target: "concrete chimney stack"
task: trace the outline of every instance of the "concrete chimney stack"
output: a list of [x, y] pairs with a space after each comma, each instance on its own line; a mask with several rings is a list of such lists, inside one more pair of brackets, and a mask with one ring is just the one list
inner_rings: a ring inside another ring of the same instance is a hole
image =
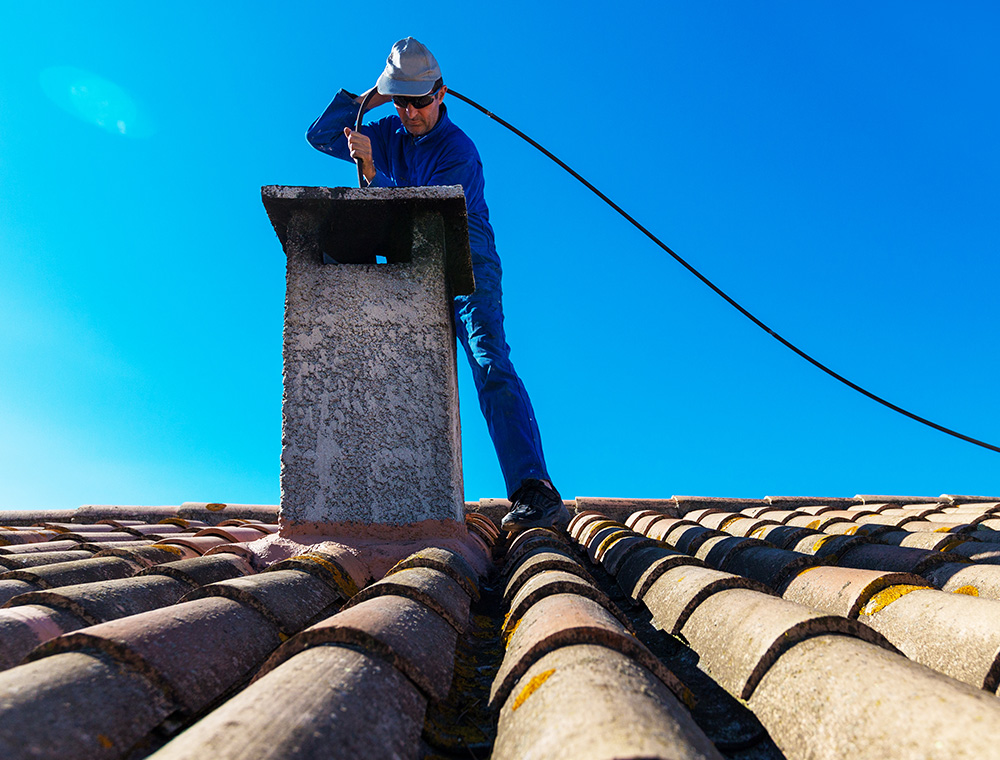
[[283, 347], [284, 377], [281, 472], [281, 531], [392, 537], [403, 525], [424, 524], [442, 536], [464, 527], [464, 501], [452, 297], [474, 290], [465, 203], [461, 187], [347, 189], [270, 186], [262, 188], [263, 203], [288, 258]]

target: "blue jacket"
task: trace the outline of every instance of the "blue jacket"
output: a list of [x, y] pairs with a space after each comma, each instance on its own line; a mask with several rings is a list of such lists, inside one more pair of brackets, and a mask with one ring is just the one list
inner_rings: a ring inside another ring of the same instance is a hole
[[[407, 132], [395, 114], [363, 126], [361, 132], [371, 139], [376, 175], [370, 186], [399, 187], [462, 185], [466, 199], [472, 260], [475, 270], [495, 266], [499, 276], [499, 261], [484, 195], [484, 180], [481, 160], [474, 144], [468, 136], [450, 121], [446, 107], [442, 105], [438, 122], [428, 134], [415, 137]], [[358, 106], [353, 96], [341, 89], [321, 116], [311, 125], [306, 136], [310, 144], [318, 150], [340, 159], [351, 161], [344, 132], [345, 127], [355, 128]]]

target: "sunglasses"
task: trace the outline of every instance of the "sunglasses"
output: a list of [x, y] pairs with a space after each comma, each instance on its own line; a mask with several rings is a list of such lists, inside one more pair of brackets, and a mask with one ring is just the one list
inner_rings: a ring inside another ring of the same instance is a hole
[[415, 97], [399, 96], [393, 96], [392, 101], [394, 105], [402, 109], [406, 109], [410, 105], [417, 109], [421, 109], [430, 105], [434, 100], [439, 89], [427, 95]]

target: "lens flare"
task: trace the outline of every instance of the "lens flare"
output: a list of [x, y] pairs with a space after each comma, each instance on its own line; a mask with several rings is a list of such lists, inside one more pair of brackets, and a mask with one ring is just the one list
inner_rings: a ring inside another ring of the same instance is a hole
[[118, 85], [91, 72], [73, 67], [49, 67], [40, 72], [39, 82], [44, 92], [60, 108], [88, 123], [114, 134], [131, 137], [147, 137], [154, 131], [147, 117], [143, 115], [132, 97]]

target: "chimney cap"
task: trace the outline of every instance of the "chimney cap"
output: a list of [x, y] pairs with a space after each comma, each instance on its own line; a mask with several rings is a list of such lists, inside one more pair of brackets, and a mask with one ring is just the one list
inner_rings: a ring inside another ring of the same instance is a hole
[[270, 220], [283, 247], [286, 241], [288, 224], [295, 210], [315, 215], [321, 224], [332, 216], [349, 216], [353, 213], [370, 211], [374, 206], [388, 224], [408, 222], [414, 211], [439, 211], [444, 221], [448, 279], [453, 295], [469, 295], [475, 290], [469, 242], [467, 212], [464, 193], [461, 186], [441, 186], [386, 188], [305, 187], [272, 185], [261, 187], [262, 200]]

